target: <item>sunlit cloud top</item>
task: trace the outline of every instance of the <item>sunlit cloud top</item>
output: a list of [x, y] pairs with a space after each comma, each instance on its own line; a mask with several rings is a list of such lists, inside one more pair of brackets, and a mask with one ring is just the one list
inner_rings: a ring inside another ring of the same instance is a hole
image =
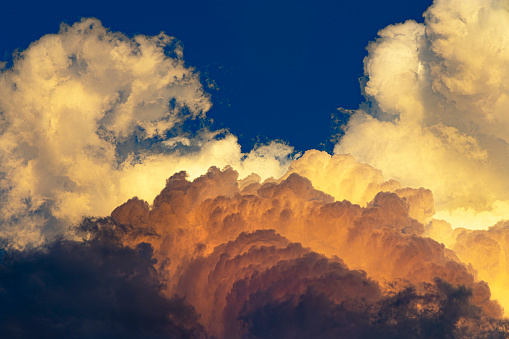
[[350, 153], [360, 161], [366, 162], [382, 171], [386, 177], [398, 180], [405, 186], [430, 188], [433, 192], [438, 212], [435, 218], [444, 218], [458, 227], [483, 228], [509, 216], [509, 182], [506, 174], [509, 169], [507, 104], [508, 98], [509, 62], [508, 35], [509, 14], [506, 2], [497, 1], [460, 1], [438, 0], [426, 12], [424, 25], [411, 21], [386, 27], [379, 32], [379, 38], [368, 46], [368, 55], [364, 61], [366, 81], [364, 89], [369, 105], [363, 106], [349, 120], [345, 135], [335, 148], [335, 153]]
[[[120, 203], [135, 195], [152, 201], [169, 175], [179, 170], [187, 170], [195, 177], [211, 166], [234, 166], [245, 176], [258, 169], [263, 178], [282, 175], [284, 168], [279, 168], [292, 151], [291, 147], [275, 142], [257, 149], [247, 155], [243, 155], [235, 137], [228, 134], [203, 130], [189, 137], [169, 132], [188, 120], [202, 117], [212, 107], [209, 97], [203, 90], [198, 74], [184, 64], [181, 48], [176, 40], [164, 34], [151, 37], [140, 35], [129, 38], [121, 33], [108, 31], [97, 19], [85, 19], [71, 26], [63, 24], [58, 34], [47, 35], [32, 44], [15, 59], [11, 68], [3, 70], [0, 76], [0, 109], [2, 113], [0, 144], [1, 199], [0, 238], [11, 239], [10, 246], [22, 246], [44, 242], [45, 237], [52, 237], [87, 215], [107, 215]], [[145, 147], [155, 143], [159, 146], [151, 149]]]

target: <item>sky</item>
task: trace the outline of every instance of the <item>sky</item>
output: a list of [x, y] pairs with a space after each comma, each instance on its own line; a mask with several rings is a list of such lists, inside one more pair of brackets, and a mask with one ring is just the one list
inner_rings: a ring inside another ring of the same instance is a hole
[[363, 76], [363, 59], [367, 54], [365, 48], [376, 36], [378, 30], [388, 25], [412, 19], [423, 22], [422, 14], [431, 3], [430, 1], [359, 1], [355, 2], [335, 1], [218, 1], [146, 2], [144, 6], [126, 6], [120, 3], [91, 1], [80, 3], [24, 3], [10, 2], [4, 5], [0, 19], [0, 59], [9, 62], [14, 50], [24, 50], [34, 41], [46, 34], [58, 32], [61, 22], [72, 24], [84, 17], [96, 17], [105, 27], [131, 36], [136, 34], [155, 35], [163, 31], [179, 40], [184, 47], [185, 62], [199, 72], [203, 83], [214, 85], [207, 90], [212, 96], [213, 109], [208, 113], [216, 128], [227, 128], [236, 135], [245, 151], [249, 151], [255, 143], [281, 139], [301, 151], [316, 149], [332, 151], [331, 135], [338, 126], [330, 116], [338, 117], [342, 123], [348, 118], [337, 112], [337, 108], [356, 109], [363, 101], [358, 79]]
[[145, 2], [130, 6], [124, 3], [6, 3], [0, 15], [0, 337], [157, 338], [506, 338], [509, 333], [509, 264], [509, 137], [509, 5], [503, 0], [436, 0], [432, 1], [250, 1]]

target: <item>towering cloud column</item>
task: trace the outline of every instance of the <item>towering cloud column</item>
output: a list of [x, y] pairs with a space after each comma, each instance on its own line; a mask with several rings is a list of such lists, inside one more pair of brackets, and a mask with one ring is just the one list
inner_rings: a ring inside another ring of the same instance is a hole
[[445, 219], [454, 225], [472, 228], [483, 228], [509, 217], [509, 181], [506, 174], [509, 169], [508, 136], [509, 121], [507, 115], [509, 88], [509, 15], [507, 3], [503, 1], [466, 1], [438, 0], [426, 11], [424, 25], [411, 21], [387, 27], [379, 32], [379, 38], [368, 46], [369, 53], [364, 62], [366, 79], [364, 91], [369, 104], [357, 111], [350, 119], [345, 135], [335, 149], [335, 153], [348, 153], [382, 171], [387, 178], [399, 180], [403, 186], [430, 188], [433, 192], [438, 212], [436, 217]]

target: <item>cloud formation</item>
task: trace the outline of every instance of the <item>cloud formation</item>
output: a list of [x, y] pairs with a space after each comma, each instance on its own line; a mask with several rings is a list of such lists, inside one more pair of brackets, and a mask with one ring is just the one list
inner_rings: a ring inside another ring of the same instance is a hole
[[358, 162], [349, 154], [336, 154], [332, 156], [322, 151], [310, 150], [305, 152], [303, 156], [291, 162], [289, 169], [281, 179], [285, 179], [294, 172], [309, 179], [315, 188], [331, 195], [338, 201], [346, 200], [352, 203], [366, 206], [380, 191], [387, 191], [394, 192], [406, 200], [409, 206], [409, 215], [423, 223], [428, 221], [435, 213], [433, 194], [430, 190], [422, 188], [416, 189], [406, 187], [402, 188], [400, 183], [393, 179], [385, 181], [384, 177], [381, 171], [369, 165]]
[[[261, 230], [241, 233], [231, 241], [220, 244], [208, 253], [202, 244], [180, 243], [180, 249], [188, 247], [195, 250], [176, 263], [172, 253], [153, 249], [149, 243], [139, 242], [142, 238], [151, 240], [159, 247], [158, 236], [147, 223], [142, 230], [137, 227], [145, 202], [131, 200], [128, 204], [137, 206], [138, 213], [133, 213], [121, 224], [110, 219], [88, 219], [80, 226], [80, 232], [88, 233], [92, 239], [85, 241], [57, 241], [43, 251], [7, 252], [2, 258], [0, 269], [0, 333], [7, 337], [76, 337], [227, 338], [308, 337], [333, 338], [346, 335], [352, 338], [378, 337], [382, 338], [435, 337], [505, 337], [509, 330], [507, 321], [493, 318], [480, 303], [475, 291], [463, 285], [458, 286], [437, 278], [429, 282], [415, 280], [404, 283], [393, 281], [394, 285], [372, 279], [365, 271], [351, 270], [340, 258], [321, 255], [270, 230]], [[172, 229], [166, 234], [181, 240], [182, 230]], [[164, 277], [168, 270], [179, 271], [169, 280]], [[449, 274], [447, 280], [456, 279]]]
[[461, 261], [472, 266], [476, 271], [475, 273], [478, 279], [486, 281], [489, 285], [494, 298], [498, 299], [505, 308], [507, 314], [507, 310], [509, 303], [509, 297], [507, 294], [507, 286], [509, 283], [509, 266], [507, 260], [509, 253], [509, 226], [506, 221], [500, 222], [486, 230], [470, 230], [462, 228], [453, 229], [450, 224], [443, 221], [433, 221], [427, 228], [427, 234], [437, 240], [445, 244], [448, 248], [452, 249]]
[[[470, 292], [463, 288], [456, 288], [440, 280], [436, 280], [433, 284], [422, 286], [421, 292], [414, 288], [409, 288], [395, 294], [381, 298], [372, 308], [365, 309], [362, 304], [352, 308], [347, 304], [334, 302], [334, 298], [309, 287], [303, 294], [282, 300], [268, 301], [266, 295], [271, 293], [257, 293], [253, 294], [240, 315], [249, 338], [267, 338], [271, 337], [286, 338], [308, 337], [319, 338], [336, 338], [344, 336], [350, 338], [454, 338], [485, 337], [502, 338], [506, 336], [508, 326], [504, 322], [484, 317], [475, 306], [469, 303]], [[273, 321], [276, 317], [279, 321]]]
[[0, 333], [4, 336], [158, 337], [277, 338], [318, 337], [507, 337], [509, 326], [502, 307], [508, 308], [508, 227], [504, 221], [487, 230], [454, 229], [450, 224], [472, 228], [486, 227], [509, 215], [507, 139], [506, 42], [509, 8], [504, 2], [437, 0], [425, 14], [424, 25], [411, 21], [387, 27], [369, 47], [365, 63], [367, 103], [352, 116], [333, 156], [312, 149], [296, 160], [291, 146], [273, 141], [243, 154], [235, 136], [223, 131], [185, 132], [191, 119], [203, 119], [211, 104], [194, 69], [185, 66], [178, 42], [162, 33], [154, 37], [125, 35], [107, 30], [97, 19], [87, 19], [40, 39], [14, 59], [13, 66], [0, 73], [0, 241], [5, 252], [0, 252]]
[[[326, 295], [332, 304], [349, 303], [338, 294], [342, 291], [351, 297], [361, 292], [362, 296], [352, 304], [356, 312], [366, 313], [369, 307], [358, 300], [363, 299], [367, 305], [382, 305], [392, 292], [397, 294], [409, 288], [414, 292], [416, 313], [427, 294], [443, 296], [429, 296], [430, 303], [450, 298], [441, 293], [436, 279], [445, 281], [456, 288], [464, 288], [464, 302], [474, 307], [466, 313], [481, 319], [501, 318], [502, 308], [492, 298], [487, 283], [476, 279], [475, 273], [442, 244], [424, 236], [425, 229], [423, 225], [409, 216], [409, 206], [406, 200], [394, 193], [381, 192], [364, 208], [346, 201], [337, 202], [330, 196], [313, 188], [309, 180], [295, 173], [280, 182], [252, 183], [241, 191], [237, 173], [230, 168], [223, 170], [211, 168], [207, 174], [192, 181], [187, 180], [184, 173], [177, 173], [169, 179], [165, 188], [150, 205], [138, 199], [133, 199], [113, 210], [111, 222], [125, 245], [135, 246], [141, 242], [153, 244], [156, 266], [167, 286], [166, 294], [185, 296], [201, 315], [201, 324], [215, 336], [233, 337], [244, 327], [236, 320], [239, 314], [245, 314], [247, 322], [256, 308], [242, 311], [247, 300], [270, 293], [267, 302], [296, 307], [309, 286]], [[346, 273], [327, 273], [321, 270], [329, 265], [345, 270], [363, 270], [367, 276], [355, 272], [347, 273], [372, 282], [350, 284], [343, 279]], [[347, 294], [349, 286], [361, 286], [367, 289], [362, 292], [356, 288]], [[281, 279], [281, 291], [276, 290], [279, 283], [271, 279]], [[329, 274], [333, 277], [331, 281], [321, 281]], [[455, 326], [449, 331], [457, 331], [462, 325]], [[430, 309], [441, 308], [435, 303]], [[362, 312], [357, 307], [366, 307]]]
[[152, 250], [149, 244], [141, 244], [135, 248], [122, 247], [114, 238], [102, 236], [87, 242], [59, 241], [54, 243], [43, 252], [31, 252], [27, 253], [11, 252], [4, 255], [0, 267], [0, 335], [5, 338], [45, 338], [68, 337], [91, 338], [137, 338], [141, 337], [160, 338], [206, 338], [206, 332], [198, 322], [199, 317], [192, 307], [182, 299], [164, 297], [161, 292], [161, 284], [153, 267]]
[[59, 33], [44, 36], [15, 57], [11, 68], [3, 70], [0, 75], [0, 197], [1, 205], [0, 238], [13, 247], [37, 246], [67, 230], [69, 224], [77, 224], [83, 216], [106, 215], [119, 204], [135, 195], [151, 201], [170, 174], [184, 169], [196, 177], [212, 165], [233, 166], [246, 176], [255, 170], [264, 178], [283, 174], [293, 148], [277, 142], [259, 146], [246, 155], [242, 153], [236, 138], [226, 132], [201, 130], [195, 137], [178, 132], [186, 121], [204, 116], [211, 106], [208, 95], [204, 92], [197, 72], [185, 65], [178, 41], [162, 33], [153, 37], [139, 35], [132, 37], [105, 29], [97, 19], [84, 19], [72, 26], [62, 25]]
[[387, 178], [398, 180], [404, 186], [429, 188], [433, 193], [438, 211], [436, 217], [446, 219], [456, 227], [483, 228], [509, 216], [507, 171], [509, 167], [506, 111], [508, 70], [507, 28], [509, 17], [507, 5], [502, 1], [471, 1], [437, 0], [426, 12], [424, 25], [411, 21], [386, 27], [379, 32], [379, 38], [368, 46], [368, 55], [364, 61], [366, 79], [364, 91], [369, 103], [354, 113], [349, 121], [344, 136], [334, 149], [337, 154], [348, 153], [382, 171]]

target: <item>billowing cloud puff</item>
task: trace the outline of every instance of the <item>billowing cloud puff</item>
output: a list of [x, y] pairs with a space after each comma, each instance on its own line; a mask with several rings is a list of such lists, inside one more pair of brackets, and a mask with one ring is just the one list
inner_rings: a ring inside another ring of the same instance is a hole
[[325, 152], [312, 150], [305, 152], [303, 156], [291, 162], [290, 167], [282, 179], [286, 178], [293, 172], [310, 179], [315, 188], [331, 195], [338, 201], [346, 200], [365, 207], [380, 191], [391, 191], [406, 199], [409, 206], [409, 215], [414, 218], [424, 223], [435, 214], [433, 195], [430, 190], [425, 189], [401, 188], [401, 184], [395, 180], [385, 181], [382, 172], [369, 165], [358, 162], [351, 155], [337, 154], [332, 156]]
[[[176, 174], [167, 180], [167, 185], [151, 206], [138, 199], [132, 199], [112, 212], [112, 219], [124, 243], [133, 246], [143, 241], [154, 245], [154, 255], [167, 282], [169, 296], [176, 292], [187, 295], [202, 315], [207, 327], [218, 321], [210, 316], [217, 313], [211, 307], [222, 307], [223, 297], [235, 280], [253, 271], [273, 264], [272, 259], [262, 259], [259, 252], [244, 253], [261, 241], [265, 241], [273, 256], [287, 258], [304, 253], [302, 248], [288, 245], [287, 241], [267, 233], [259, 233], [255, 236], [237, 238], [240, 233], [266, 229], [274, 229], [289, 240], [331, 257], [338, 256], [352, 269], [364, 270], [370, 277], [383, 283], [384, 288], [404, 289], [407, 284], [430, 283], [439, 278], [453, 284], [466, 286], [473, 291], [473, 302], [489, 315], [499, 317], [502, 311], [499, 304], [490, 299], [490, 290], [486, 283], [476, 280], [471, 270], [460, 262], [456, 256], [442, 244], [422, 236], [425, 230], [423, 225], [409, 216], [409, 206], [406, 200], [393, 193], [381, 192], [364, 208], [346, 201], [337, 202], [330, 196], [314, 189], [309, 180], [294, 173], [279, 183], [268, 182], [241, 192], [237, 180], [238, 174], [230, 168], [222, 171], [212, 167], [207, 174], [192, 181], [186, 180], [185, 173]], [[221, 278], [216, 281], [212, 272], [220, 267], [232, 281]], [[221, 291], [207, 284], [220, 284]], [[239, 269], [239, 276], [234, 270]]]
[[[105, 214], [115, 203], [119, 190], [119, 178], [115, 174], [120, 166], [116, 155], [118, 143], [134, 135], [142, 139], [162, 135], [181, 120], [197, 116], [210, 108], [209, 100], [203, 92], [198, 78], [192, 69], [185, 69], [181, 49], [172, 45], [172, 39], [163, 34], [155, 37], [137, 36], [131, 39], [121, 34], [108, 31], [96, 19], [85, 19], [72, 26], [62, 25], [60, 33], [44, 36], [15, 58], [13, 67], [2, 72], [0, 80], [0, 110], [2, 114], [2, 128], [0, 158], [2, 177], [2, 237], [9, 237], [15, 232], [26, 232], [16, 238], [19, 245], [41, 242], [42, 235], [35, 229], [44, 225], [42, 209], [49, 209], [53, 217], [73, 222], [81, 216], [94, 213]], [[26, 224], [23, 230], [13, 230], [11, 225]], [[165, 56], [165, 48], [171, 48], [174, 57]]]
[[400, 187], [400, 185], [396, 180], [385, 181], [381, 171], [374, 168], [366, 164], [359, 163], [350, 155], [336, 155], [332, 156], [325, 152], [321, 152], [316, 150], [309, 150], [300, 158], [292, 162], [287, 172], [283, 178], [287, 177], [292, 173], [297, 173], [311, 180], [315, 188], [328, 193], [335, 197], [337, 201], [347, 200], [355, 204], [364, 205], [371, 201], [378, 192], [383, 191], [390, 191]]
[[379, 32], [379, 38], [368, 46], [369, 53], [364, 62], [367, 81], [364, 90], [370, 104], [357, 111], [350, 119], [344, 136], [335, 149], [335, 153], [350, 153], [359, 161], [368, 163], [383, 172], [386, 178], [398, 180], [404, 186], [429, 188], [433, 192], [438, 212], [435, 217], [446, 219], [456, 226], [483, 228], [509, 216], [509, 182], [506, 175], [509, 166], [507, 130], [509, 123], [506, 117], [509, 73], [508, 31], [509, 11], [504, 1], [470, 1], [438, 0], [426, 11], [424, 25], [411, 21], [387, 27]]
[[[427, 283], [413, 282], [398, 290], [389, 291], [363, 271], [351, 270], [338, 257], [328, 258], [292, 242], [271, 230], [240, 233], [235, 239], [217, 246], [209, 254], [197, 253], [179, 264], [181, 273], [174, 277], [177, 295], [172, 295], [160, 279], [171, 264], [171, 255], [160, 263], [154, 258], [151, 244], [140, 243], [134, 247], [121, 245], [127, 235], [135, 238], [142, 230], [112, 222], [108, 219], [88, 220], [79, 229], [91, 235], [91, 240], [82, 242], [68, 241], [55, 241], [43, 251], [4, 253], [0, 267], [0, 333], [6, 337], [76, 337], [225, 338], [268, 337], [295, 338], [297, 333], [309, 337], [334, 338], [345, 335], [351, 338], [460, 337], [503, 337], [509, 332], [507, 321], [492, 318], [476, 306], [477, 300], [472, 297], [472, 290], [464, 286], [454, 286], [439, 278]], [[156, 234], [144, 234], [155, 239]], [[143, 204], [136, 203], [140, 212]]]
[[[212, 336], [233, 338], [242, 337], [291, 336], [291, 331], [302, 331], [311, 336], [321, 335], [326, 338], [348, 333], [353, 337], [378, 336], [382, 337], [407, 336], [409, 326], [422, 336], [463, 336], [467, 333], [476, 333], [480, 336], [505, 332], [507, 324], [499, 319], [503, 309], [491, 298], [490, 289], [486, 283], [477, 279], [475, 271], [461, 262], [451, 250], [424, 235], [424, 226], [409, 216], [409, 202], [395, 193], [380, 192], [364, 207], [344, 201], [337, 202], [330, 196], [313, 188], [309, 180], [295, 173], [278, 182], [271, 181], [261, 184], [255, 179], [241, 190], [237, 173], [230, 168], [225, 169], [211, 168], [206, 174], [189, 182], [184, 171], [169, 178], [166, 186], [151, 205], [135, 197], [113, 211], [111, 218], [92, 221], [82, 227], [85, 238], [101, 237], [101, 232], [115, 235], [121, 244], [134, 248], [148, 242], [154, 247], [154, 267], [164, 285], [163, 292], [168, 298], [175, 296], [183, 297], [200, 315], [200, 323]], [[277, 325], [269, 321], [276, 313], [281, 315]], [[399, 189], [411, 199], [416, 197], [403, 189]], [[320, 321], [311, 315], [318, 311]]]
[[433, 221], [427, 228], [427, 234], [437, 240], [444, 243], [448, 248], [452, 249], [461, 261], [472, 266], [476, 270], [476, 274], [479, 279], [486, 281], [489, 285], [493, 295], [496, 298], [504, 305], [509, 305], [509, 297], [507, 293], [507, 287], [509, 283], [509, 263], [507, 259], [509, 255], [509, 224], [506, 222], [500, 222], [486, 230], [470, 230], [462, 228], [452, 229], [451, 225], [443, 221]]
[[63, 24], [58, 34], [46, 35], [15, 57], [12, 67], [0, 73], [0, 197], [1, 205], [0, 238], [8, 241], [9, 246], [21, 248], [28, 245], [37, 245], [68, 229], [68, 225], [79, 222], [80, 218], [87, 215], [106, 215], [120, 203], [135, 195], [151, 201], [171, 173], [185, 169], [195, 176], [204, 172], [211, 165], [236, 167], [245, 177], [256, 169], [263, 178], [283, 175], [292, 150], [290, 146], [275, 142], [258, 147], [248, 154], [242, 154], [236, 138], [227, 133], [200, 131], [197, 136], [189, 137], [176, 132], [181, 124], [187, 120], [203, 116], [211, 105], [208, 95], [204, 92], [197, 73], [184, 65], [181, 48], [175, 40], [162, 33], [153, 37], [138, 35], [131, 38], [104, 28], [97, 19], [85, 19], [71, 26]]
[[87, 19], [40, 39], [14, 59], [13, 66], [0, 72], [0, 240], [6, 252], [0, 252], [0, 332], [6, 336], [113, 336], [253, 338], [336, 337], [508, 337], [509, 323], [501, 318], [509, 303], [505, 291], [508, 281], [508, 226], [502, 222], [484, 232], [451, 227], [443, 218], [457, 226], [484, 227], [508, 216], [509, 192], [506, 124], [506, 31], [508, 6], [500, 2], [439, 0], [427, 11], [424, 25], [410, 21], [385, 28], [371, 45], [365, 63], [367, 104], [353, 114], [334, 155], [312, 150], [292, 162], [292, 147], [276, 141], [258, 146], [243, 154], [235, 136], [225, 131], [200, 130], [193, 134], [184, 132], [190, 119], [203, 119], [211, 104], [194, 70], [184, 66], [180, 45], [167, 35], [130, 37], [107, 30], [96, 19]]

